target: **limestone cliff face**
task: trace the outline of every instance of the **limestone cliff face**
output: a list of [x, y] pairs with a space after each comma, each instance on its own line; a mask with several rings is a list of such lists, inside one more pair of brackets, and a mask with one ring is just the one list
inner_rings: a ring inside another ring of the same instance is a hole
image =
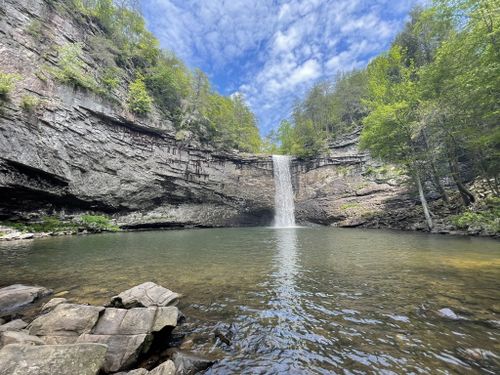
[[415, 206], [416, 200], [408, 195], [406, 189], [401, 186], [404, 180], [405, 176], [398, 176], [397, 171], [372, 160], [368, 154], [359, 151], [358, 146], [360, 129], [329, 145], [330, 154], [308, 160], [295, 160], [293, 164], [294, 185], [296, 197], [296, 216], [298, 221], [347, 227], [361, 226], [368, 227], [382, 227], [401, 228], [409, 223], [399, 223], [400, 219], [408, 216], [407, 210]]
[[[119, 214], [124, 225], [136, 226], [157, 225], [204, 225], [209, 226], [257, 223], [272, 216], [274, 189], [271, 157], [218, 152], [197, 142], [177, 142], [172, 124], [154, 113], [147, 119], [136, 118], [114, 102], [125, 101], [124, 89], [117, 93], [116, 101], [106, 100], [90, 92], [59, 84], [45, 73], [55, 64], [54, 47], [69, 42], [82, 42], [87, 52], [90, 37], [101, 32], [94, 26], [67, 16], [62, 9], [55, 9], [42, 0], [6, 0], [0, 4], [0, 71], [20, 74], [21, 78], [8, 100], [3, 102], [0, 117], [0, 175], [1, 213], [5, 217], [42, 208], [50, 209], [91, 210]], [[35, 111], [26, 111], [20, 106], [24, 95], [36, 96], [41, 104]], [[97, 63], [89, 52], [85, 56], [87, 74], [95, 74]], [[33, 24], [43, 25], [35, 37], [28, 32]]]
[[[0, 218], [27, 217], [33, 212], [76, 212], [91, 211], [112, 214], [122, 226], [130, 228], [175, 226], [217, 226], [270, 224], [274, 208], [274, 185], [271, 157], [217, 151], [195, 139], [182, 142], [175, 140], [175, 128], [155, 111], [146, 119], [134, 117], [119, 104], [126, 101], [126, 84], [109, 100], [87, 91], [60, 84], [46, 73], [56, 64], [55, 47], [70, 42], [80, 42], [84, 44], [86, 74], [95, 76], [99, 63], [91, 52], [91, 39], [102, 32], [88, 21], [72, 18], [64, 8], [55, 8], [43, 0], [4, 0], [0, 5], [0, 71], [20, 74], [21, 78], [7, 100], [1, 103], [0, 122]], [[292, 165], [297, 217], [300, 222], [347, 226], [397, 226], [398, 216], [388, 217], [385, 213], [414, 203], [398, 185], [400, 180], [382, 173], [371, 159], [357, 150], [358, 131], [331, 145], [330, 155], [308, 160], [294, 159]], [[28, 110], [21, 108], [24, 95], [35, 96], [41, 104], [35, 109]]]

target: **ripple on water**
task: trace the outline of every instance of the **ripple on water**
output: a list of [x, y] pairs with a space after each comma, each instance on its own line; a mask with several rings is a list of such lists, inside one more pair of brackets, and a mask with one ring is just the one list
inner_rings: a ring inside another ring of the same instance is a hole
[[[52, 238], [16, 243], [0, 243], [0, 285], [19, 282], [41, 284], [59, 291], [67, 291], [66, 297], [80, 302], [105, 303], [113, 295], [131, 286], [150, 280], [182, 293], [184, 297], [179, 305], [189, 320], [178, 330], [186, 336], [186, 346], [219, 360], [206, 374], [318, 374], [375, 372], [385, 374], [418, 373], [499, 373], [498, 355], [500, 335], [496, 322], [500, 322], [500, 249], [496, 241], [380, 231], [309, 228], [286, 229], [251, 228], [129, 233], [63, 238]], [[213, 336], [216, 329], [231, 337], [231, 345], [226, 345]], [[464, 319], [448, 319], [437, 312], [448, 309]], [[482, 356], [475, 353], [493, 353]]]

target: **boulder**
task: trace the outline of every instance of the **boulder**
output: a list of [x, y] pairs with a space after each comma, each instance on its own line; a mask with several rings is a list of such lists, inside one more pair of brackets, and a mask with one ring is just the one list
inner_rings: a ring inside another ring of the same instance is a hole
[[0, 332], [6, 331], [10, 331], [21, 330], [27, 327], [29, 325], [21, 319], [17, 319], [9, 322], [0, 326]]
[[146, 282], [136, 286], [123, 292], [116, 296], [112, 297], [111, 305], [117, 307], [129, 308], [136, 307], [143, 307], [158, 306], [162, 307], [171, 305], [175, 305], [180, 297], [180, 295], [152, 282]]
[[102, 368], [106, 372], [114, 372], [129, 368], [136, 363], [140, 355], [149, 350], [153, 338], [149, 334], [126, 335], [104, 335], [82, 334], [78, 339], [78, 343], [94, 343], [103, 344], [108, 347], [108, 348]]
[[67, 303], [68, 302], [67, 299], [63, 298], [52, 298], [52, 299], [43, 305], [41, 309], [41, 312], [47, 312], [54, 309], [57, 306], [63, 303]]
[[148, 375], [172, 375], [176, 374], [176, 368], [174, 362], [170, 360], [166, 360], [168, 361], [164, 362], [149, 372]]
[[153, 370], [149, 371], [143, 368], [141, 368], [125, 372], [116, 373], [115, 375], [175, 375], [176, 371], [174, 363], [170, 360], [167, 361], [154, 368]]
[[43, 337], [44, 341], [48, 344], [64, 344], [75, 343], [80, 335], [84, 333], [89, 333], [95, 325], [100, 315], [104, 310], [104, 307], [99, 307], [83, 305], [63, 303], [58, 305], [50, 312], [35, 319], [28, 327], [30, 334]]
[[39, 345], [39, 346], [15, 344], [4, 346], [0, 351], [0, 375], [93, 375], [97, 374], [102, 365], [106, 351], [106, 346], [99, 344], [86, 344], [54, 345]]
[[15, 344], [38, 345], [43, 345], [44, 341], [38, 337], [30, 335], [24, 331], [6, 331], [4, 332], [0, 332], [0, 348], [6, 345]]
[[0, 316], [11, 314], [26, 306], [35, 302], [41, 298], [52, 294], [52, 291], [46, 288], [38, 286], [28, 286], [19, 284], [15, 284], [10, 286], [0, 289]]
[[153, 334], [161, 331], [166, 328], [172, 328], [176, 326], [179, 316], [179, 310], [175, 307], [171, 306], [169, 307], [154, 307], [125, 309], [111, 308], [107, 308], [104, 313], [95, 326], [91, 333], [82, 335], [78, 338], [78, 342], [89, 342], [106, 344], [108, 348], [103, 369], [108, 372], [118, 371], [129, 367], [135, 363], [141, 354], [149, 350], [151, 344], [153, 339]]
[[193, 375], [199, 372], [207, 369], [212, 366], [215, 362], [209, 359], [190, 353], [175, 350], [172, 355], [172, 359], [176, 370], [176, 375]]
[[149, 373], [148, 369], [140, 368], [139, 369], [135, 369], [127, 372], [122, 372], [116, 373], [113, 375], [148, 375]]

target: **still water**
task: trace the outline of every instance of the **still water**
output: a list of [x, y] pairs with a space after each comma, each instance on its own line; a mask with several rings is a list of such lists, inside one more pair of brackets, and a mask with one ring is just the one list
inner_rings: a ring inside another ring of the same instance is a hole
[[[185, 346], [219, 360], [206, 374], [354, 374], [367, 373], [390, 374], [465, 374], [500, 373], [499, 362], [493, 355], [500, 355], [500, 243], [494, 240], [384, 231], [317, 228], [276, 229], [270, 228], [246, 228], [141, 232], [41, 239], [27, 242], [0, 243], [0, 287], [15, 283], [39, 284], [52, 288], [57, 292], [68, 291], [65, 298], [84, 303], [106, 303], [112, 295], [140, 283], [151, 280], [185, 295], [179, 306], [188, 318], [186, 324], [176, 329], [186, 335]], [[469, 348], [492, 352], [481, 359], [462, 354]], [[229, 347], [213, 337], [216, 329], [233, 338]], [[436, 311], [448, 307], [461, 318], [454, 320], [441, 317]]]

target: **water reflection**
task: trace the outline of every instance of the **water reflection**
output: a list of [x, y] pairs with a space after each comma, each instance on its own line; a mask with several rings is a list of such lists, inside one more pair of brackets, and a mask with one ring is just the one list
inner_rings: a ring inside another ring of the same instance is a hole
[[[65, 297], [75, 302], [105, 304], [112, 295], [149, 279], [184, 294], [179, 306], [188, 318], [186, 323], [178, 328], [192, 343], [192, 350], [220, 359], [205, 375], [216, 374], [444, 373], [499, 374], [500, 364], [490, 353], [497, 355], [500, 341], [500, 254], [498, 242], [398, 232], [317, 228], [247, 228], [110, 234], [46, 239], [15, 243], [0, 243], [0, 286], [16, 283], [41, 284], [57, 291], [67, 291]], [[436, 312], [447, 307], [466, 319], [457, 321], [440, 317]], [[232, 346], [224, 345], [214, 339], [216, 328], [231, 336]], [[486, 353], [483, 360], [473, 353]]]
[[275, 231], [277, 252], [274, 260], [278, 269], [275, 274], [277, 287], [276, 292], [278, 299], [286, 310], [293, 311], [292, 307], [295, 305], [299, 296], [296, 287], [296, 277], [298, 272], [297, 257], [297, 236], [295, 228], [283, 228]]

